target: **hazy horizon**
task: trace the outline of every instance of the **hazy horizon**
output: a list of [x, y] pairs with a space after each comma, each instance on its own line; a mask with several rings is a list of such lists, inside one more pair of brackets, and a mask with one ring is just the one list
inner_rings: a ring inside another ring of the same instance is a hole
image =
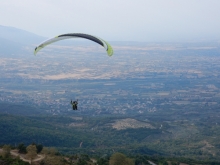
[[174, 42], [195, 41], [220, 40], [220, 23], [219, 19], [220, 11], [220, 1], [216, 0], [204, 1], [206, 0], [196, 0], [192, 1], [188, 0], [168, 0], [164, 1], [154, 0], [155, 1], [149, 0], [127, 1], [123, 0], [118, 1], [114, 0], [113, 1], [99, 0], [93, 1], [83, 0], [79, 1], [77, 0], [73, 1], [69, 0], [63, 1], [53, 0], [35, 0], [31, 1], [27, 0], [22, 0], [17, 3], [14, 0], [0, 1], [0, 25], [18, 28], [48, 38], [58, 35], [58, 34], [79, 32], [92, 34], [101, 37], [108, 41], [126, 41], [149, 42]]

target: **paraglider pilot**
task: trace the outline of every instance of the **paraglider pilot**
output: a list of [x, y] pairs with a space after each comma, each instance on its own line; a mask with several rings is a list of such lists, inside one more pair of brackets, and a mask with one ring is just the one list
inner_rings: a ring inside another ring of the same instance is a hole
[[71, 102], [70, 102], [72, 106], [73, 110], [77, 110], [78, 98], [77, 101], [72, 101], [71, 99]]

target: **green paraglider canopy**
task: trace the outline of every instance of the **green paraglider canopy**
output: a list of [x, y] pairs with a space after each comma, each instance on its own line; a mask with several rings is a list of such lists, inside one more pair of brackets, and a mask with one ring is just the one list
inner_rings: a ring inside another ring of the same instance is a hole
[[75, 38], [82, 38], [90, 40], [95, 42], [99, 44], [104, 47], [107, 52], [108, 56], [112, 56], [113, 54], [113, 50], [110, 44], [105, 41], [104, 40], [94, 36], [86, 34], [78, 33], [67, 33], [69, 34], [64, 34], [57, 36], [53, 38], [51, 38], [45, 41], [35, 48], [34, 54], [36, 55], [39, 50], [40, 50], [46, 46], [50, 44], [61, 40]]

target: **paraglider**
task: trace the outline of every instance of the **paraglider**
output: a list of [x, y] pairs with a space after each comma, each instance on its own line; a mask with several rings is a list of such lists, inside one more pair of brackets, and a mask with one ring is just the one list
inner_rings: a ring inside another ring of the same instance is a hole
[[78, 100], [74, 101], [71, 100], [70, 105], [71, 103], [72, 107], [73, 110], [77, 110]]
[[108, 56], [112, 56], [113, 54], [113, 50], [110, 44], [102, 39], [88, 34], [78, 33], [67, 33], [69, 34], [65, 34], [59, 35], [55, 37], [49, 39], [45, 41], [36, 47], [34, 53], [36, 55], [38, 51], [39, 51], [46, 46], [50, 44], [61, 40], [75, 38], [82, 38], [90, 40], [99, 44], [104, 47], [107, 52]]
[[[69, 34], [65, 34], [59, 35], [55, 37], [49, 39], [45, 41], [40, 44], [35, 48], [34, 53], [35, 55], [42, 49], [48, 45], [52, 44], [53, 43], [58, 41], [67, 39], [82, 38], [90, 40], [97, 43], [98, 44], [104, 47], [106, 51], [108, 56], [112, 56], [113, 54], [113, 50], [110, 44], [102, 39], [88, 34], [78, 33], [67, 33]], [[75, 110], [77, 110], [78, 100], [77, 101], [73, 101], [71, 100], [70, 104], [72, 105], [72, 109]]]

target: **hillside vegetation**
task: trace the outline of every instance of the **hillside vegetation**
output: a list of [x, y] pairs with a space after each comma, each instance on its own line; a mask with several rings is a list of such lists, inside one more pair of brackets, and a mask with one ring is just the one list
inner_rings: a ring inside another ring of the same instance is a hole
[[122, 153], [116, 152], [111, 155], [99, 156], [90, 156], [86, 154], [78, 154], [66, 155], [60, 154], [56, 148], [48, 148], [41, 145], [32, 143], [31, 145], [27, 146], [23, 144], [19, 144], [16, 148], [12, 148], [12, 147], [8, 145], [4, 145], [0, 151], [0, 165], [26, 165], [30, 164], [35, 165], [208, 165], [206, 164], [214, 165], [219, 165], [219, 162], [209, 161], [200, 161], [191, 159], [181, 158], [174, 158], [154, 156], [140, 155], [130, 155], [128, 156]]
[[137, 116], [132, 117], [134, 118], [124, 116], [110, 117], [93, 117], [81, 116], [82, 117], [73, 116], [17, 116], [6, 114], [0, 114], [0, 132], [4, 132], [0, 137], [1, 144], [18, 144], [20, 143], [29, 144], [34, 142], [42, 144], [49, 147], [57, 147], [61, 153], [68, 154], [77, 154], [82, 153], [90, 155], [101, 155], [105, 154], [110, 155], [116, 152], [122, 152], [126, 154], [140, 154], [168, 156], [182, 157], [207, 160], [206, 159], [220, 161], [219, 152], [220, 144], [218, 138], [220, 133], [218, 127], [212, 127], [212, 122], [215, 122], [213, 117], [210, 123], [210, 119], [206, 119], [195, 121], [194, 124], [188, 121], [162, 122], [158, 122], [157, 118], [147, 121], [143, 120]]

